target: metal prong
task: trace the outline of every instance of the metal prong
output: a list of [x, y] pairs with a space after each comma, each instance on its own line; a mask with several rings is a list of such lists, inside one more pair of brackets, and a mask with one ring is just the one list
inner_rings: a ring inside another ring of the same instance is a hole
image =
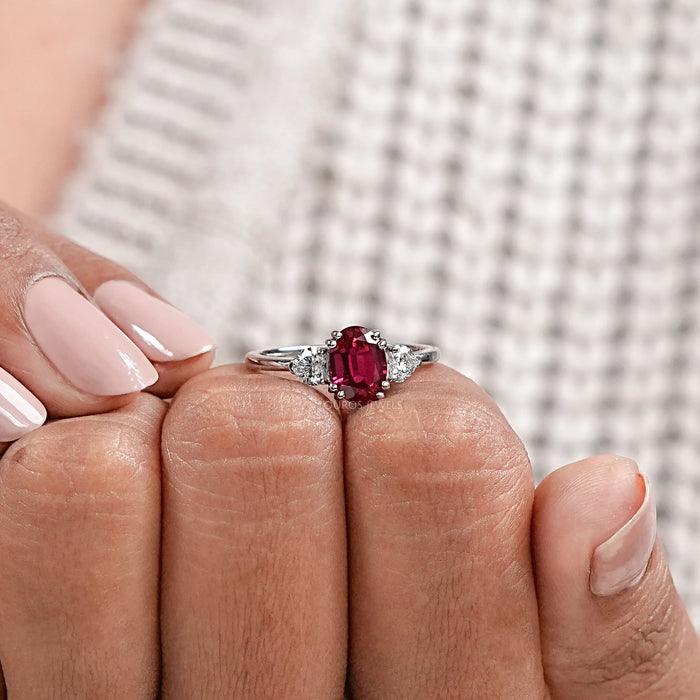
[[337, 341], [334, 339], [328, 339], [325, 341], [325, 345], [329, 348], [333, 348], [337, 345]]
[[378, 343], [378, 346], [382, 349], [386, 349], [388, 344], [387, 345], [387, 341], [384, 339], [380, 339]]
[[385, 390], [389, 389], [390, 385], [390, 382], [386, 380], [383, 380], [381, 386], [383, 387], [381, 388]]
[[328, 387], [328, 391], [331, 393], [335, 393], [338, 391], [338, 387], [337, 384], [333, 383], [330, 383]]
[[376, 341], [380, 340], [381, 336], [380, 330], [376, 329], [372, 329], [369, 334], [372, 339], [372, 340]]
[[331, 332], [331, 336], [332, 338], [337, 340], [341, 338], [342, 335], [341, 331], [335, 330]]
[[344, 399], [345, 397], [345, 392], [341, 390], [336, 393], [336, 399], [340, 401]]
[[393, 352], [398, 352], [400, 348], [400, 346], [399, 344], [396, 344], [391, 348]]
[[375, 395], [376, 399], [383, 399], [385, 395], [383, 392], [377, 392]]

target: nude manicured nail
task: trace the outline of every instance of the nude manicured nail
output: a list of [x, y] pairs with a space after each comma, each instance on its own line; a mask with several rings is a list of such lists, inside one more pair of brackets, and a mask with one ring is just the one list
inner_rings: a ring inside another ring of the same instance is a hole
[[65, 281], [57, 277], [45, 277], [36, 282], [27, 292], [24, 311], [26, 324], [40, 349], [66, 379], [79, 389], [95, 395], [108, 396], [125, 394], [141, 390], [157, 381], [157, 372], [139, 349], [97, 308]]
[[215, 348], [217, 344], [212, 337], [193, 320], [174, 307], [150, 294], [136, 285], [123, 280], [114, 280], [103, 283], [94, 294], [95, 301], [110, 318], [151, 360], [164, 362], [182, 360], [194, 357]]
[[594, 594], [604, 596], [616, 594], [637, 584], [642, 578], [646, 570], [656, 537], [656, 510], [650, 483], [641, 473], [638, 478], [643, 483], [644, 493], [642, 504], [632, 517], [614, 534], [593, 551], [589, 587]]
[[39, 427], [45, 422], [47, 414], [44, 405], [17, 380], [4, 370], [0, 368], [0, 442], [11, 442]]

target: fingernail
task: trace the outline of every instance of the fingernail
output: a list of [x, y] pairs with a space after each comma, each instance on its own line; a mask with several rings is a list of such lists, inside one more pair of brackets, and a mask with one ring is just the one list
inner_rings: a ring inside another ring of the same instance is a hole
[[631, 518], [614, 534], [595, 549], [591, 558], [590, 589], [595, 595], [604, 596], [613, 595], [637, 584], [642, 578], [646, 570], [656, 537], [656, 510], [650, 483], [643, 475], [637, 474], [637, 483], [642, 485], [644, 493], [641, 505]]
[[11, 375], [4, 370], [0, 368], [0, 442], [10, 442], [18, 439], [29, 432], [39, 427], [45, 422], [47, 414], [44, 406], [36, 397]]
[[94, 293], [94, 300], [104, 312], [143, 352], [150, 359], [156, 361], [176, 361], [194, 357], [215, 348], [217, 344], [212, 337], [193, 320], [171, 305], [155, 297], [132, 283], [121, 280], [112, 280], [104, 283]]
[[60, 277], [45, 277], [36, 282], [27, 293], [24, 310], [27, 327], [44, 354], [67, 380], [79, 389], [95, 395], [108, 396], [125, 394], [141, 390], [157, 381], [158, 374], [145, 356], [101, 311]]

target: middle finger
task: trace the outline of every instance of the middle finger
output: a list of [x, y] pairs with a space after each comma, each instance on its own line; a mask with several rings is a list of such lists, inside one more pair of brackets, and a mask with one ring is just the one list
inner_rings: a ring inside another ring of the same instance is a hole
[[165, 421], [163, 433], [164, 488], [163, 501], [163, 549], [161, 617], [164, 698], [262, 697], [311, 700], [341, 697], [345, 678], [347, 629], [345, 523], [342, 471], [342, 441], [339, 417], [326, 398], [310, 388], [288, 380], [250, 372], [236, 366], [216, 368], [190, 381], [176, 396]]

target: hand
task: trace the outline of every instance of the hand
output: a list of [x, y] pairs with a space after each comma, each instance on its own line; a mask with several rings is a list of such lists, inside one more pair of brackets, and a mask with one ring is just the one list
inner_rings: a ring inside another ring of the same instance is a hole
[[[387, 398], [341, 417], [328, 400], [313, 389], [276, 376], [250, 373], [240, 367], [221, 367], [192, 378], [177, 394], [161, 428], [165, 405], [143, 393], [114, 413], [54, 422], [18, 441], [0, 461], [0, 561], [7, 563], [0, 581], [0, 657], [10, 697], [153, 698], [161, 684], [164, 698], [341, 698], [346, 672], [355, 698], [694, 698], [700, 685], [698, 641], [673, 586], [658, 542], [640, 581], [616, 593], [594, 596], [589, 587], [592, 560], [599, 594], [614, 590], [623, 569], [595, 552], [639, 507], [644, 496], [634, 463], [619, 457], [598, 457], [561, 468], [535, 490], [525, 449], [491, 399], [472, 382], [444, 366], [424, 367], [405, 385], [392, 387]], [[642, 527], [626, 549], [639, 560], [650, 530]]]
[[[47, 408], [51, 417], [77, 416], [106, 411], [127, 404], [143, 387], [160, 396], [169, 397], [185, 380], [209, 366], [213, 358], [213, 341], [200, 327], [157, 297], [150, 289], [125, 269], [53, 233], [5, 205], [0, 206], [0, 443], [12, 441], [43, 423]], [[99, 313], [98, 304], [112, 320]]]

